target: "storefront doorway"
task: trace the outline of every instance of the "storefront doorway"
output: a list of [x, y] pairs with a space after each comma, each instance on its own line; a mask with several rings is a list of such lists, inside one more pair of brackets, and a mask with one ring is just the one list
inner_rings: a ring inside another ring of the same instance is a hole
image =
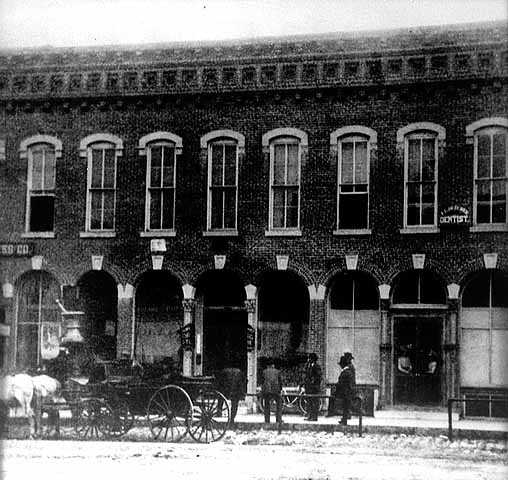
[[394, 357], [394, 404], [420, 405], [425, 406], [438, 405], [441, 400], [442, 354], [442, 318], [438, 316], [427, 316], [416, 314], [415, 315], [401, 316], [394, 317], [393, 345]]

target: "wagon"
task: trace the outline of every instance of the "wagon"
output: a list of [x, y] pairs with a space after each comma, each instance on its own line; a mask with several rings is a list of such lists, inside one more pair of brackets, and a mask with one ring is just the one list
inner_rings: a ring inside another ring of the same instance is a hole
[[69, 380], [64, 391], [65, 403], [44, 405], [42, 409], [48, 412], [56, 410], [67, 410], [71, 412], [75, 430], [81, 438], [111, 438], [123, 436], [136, 424], [143, 424], [143, 418], [155, 440], [178, 442], [188, 435], [196, 441], [206, 443], [219, 440], [225, 435], [230, 421], [230, 410], [226, 398], [218, 391], [214, 389], [214, 376], [187, 377], [183, 376], [164, 377], [145, 379], [131, 375], [110, 376], [106, 374], [106, 380], [96, 383], [87, 383]]

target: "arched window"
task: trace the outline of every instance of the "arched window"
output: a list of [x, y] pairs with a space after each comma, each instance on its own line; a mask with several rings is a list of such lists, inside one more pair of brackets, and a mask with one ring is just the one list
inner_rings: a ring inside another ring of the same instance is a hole
[[462, 332], [461, 339], [461, 377], [462, 385], [466, 387], [484, 387], [489, 386], [504, 387], [508, 386], [508, 274], [497, 270], [490, 270], [479, 273], [469, 280], [463, 291], [462, 298], [461, 321]]
[[94, 134], [82, 139], [80, 146], [81, 155], [87, 159], [87, 187], [86, 220], [85, 226], [86, 232], [100, 235], [101, 233], [110, 234], [114, 233], [115, 225], [116, 183], [117, 159], [121, 155], [123, 148], [122, 140], [111, 134]]
[[209, 133], [201, 138], [201, 147], [206, 150], [207, 164], [207, 232], [236, 232], [237, 228], [238, 200], [238, 170], [240, 154], [243, 154], [245, 142], [243, 135], [229, 130], [217, 130]]
[[429, 122], [420, 122], [401, 128], [397, 133], [397, 139], [404, 152], [404, 227], [410, 229], [437, 227], [438, 161], [442, 154], [445, 136], [445, 131], [443, 127]]
[[177, 156], [181, 154], [182, 148], [182, 138], [168, 132], [155, 132], [141, 138], [139, 142], [140, 155], [145, 155], [147, 160], [146, 181], [145, 224], [145, 232], [164, 233], [172, 233], [175, 229], [176, 176]]
[[337, 176], [338, 180], [337, 205], [337, 233], [344, 233], [353, 230], [367, 230], [369, 226], [369, 192], [371, 155], [376, 151], [377, 135], [375, 131], [369, 128], [360, 126], [349, 126], [338, 129], [330, 135], [330, 139], [332, 155], [337, 158]]
[[478, 225], [494, 225], [505, 226], [508, 222], [508, 211], [507, 207], [508, 189], [508, 119], [500, 118], [486, 118], [473, 123], [466, 128], [467, 141], [474, 144], [474, 194], [473, 201], [474, 205], [473, 216], [473, 222]]
[[302, 131], [291, 128], [281, 128], [269, 132], [263, 135], [262, 143], [264, 148], [268, 150], [270, 162], [269, 218], [269, 232], [296, 233], [300, 231], [301, 182], [302, 153], [307, 150], [307, 135]]
[[397, 304], [446, 304], [446, 294], [445, 287], [441, 279], [431, 272], [423, 270], [414, 270], [399, 274], [394, 286], [392, 303]]
[[25, 233], [35, 235], [54, 235], [56, 167], [57, 159], [61, 157], [62, 147], [61, 141], [54, 137], [46, 135], [37, 135], [24, 140], [20, 146], [20, 157], [28, 159], [27, 176], [27, 191]]

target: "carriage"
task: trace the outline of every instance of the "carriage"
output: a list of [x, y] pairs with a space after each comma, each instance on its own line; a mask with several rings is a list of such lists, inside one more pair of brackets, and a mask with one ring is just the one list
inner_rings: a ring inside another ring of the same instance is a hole
[[125, 434], [135, 425], [147, 425], [153, 438], [158, 440], [178, 442], [188, 435], [198, 442], [208, 443], [221, 439], [226, 433], [230, 420], [230, 410], [226, 398], [215, 388], [214, 376], [185, 377], [180, 375], [147, 376], [133, 373], [117, 362], [104, 362], [105, 378], [99, 382], [90, 382], [73, 379], [66, 381], [62, 395], [65, 401], [57, 403], [47, 403], [42, 406], [42, 411], [53, 417], [55, 411], [70, 410], [76, 433], [83, 439], [120, 437]]

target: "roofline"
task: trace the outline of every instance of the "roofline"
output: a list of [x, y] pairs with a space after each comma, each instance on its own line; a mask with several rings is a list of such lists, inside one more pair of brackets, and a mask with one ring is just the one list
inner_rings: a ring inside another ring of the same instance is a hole
[[504, 27], [508, 33], [507, 21], [499, 20], [483, 22], [474, 22], [438, 25], [431, 25], [385, 29], [332, 32], [316, 34], [302, 34], [286, 36], [270, 36], [217, 40], [208, 40], [150, 43], [142, 44], [109, 44], [93, 46], [43, 46], [0, 48], [0, 54], [58, 53], [72, 52], [76, 53], [80, 52], [109, 51], [113, 50], [120, 51], [143, 50], [147, 51], [168, 48], [227, 47], [242, 45], [252, 45], [293, 43], [315, 41], [358, 39], [367, 38], [387, 38], [407, 34], [418, 36], [427, 33], [441, 33], [462, 31], [467, 32], [474, 30], [486, 30]]

